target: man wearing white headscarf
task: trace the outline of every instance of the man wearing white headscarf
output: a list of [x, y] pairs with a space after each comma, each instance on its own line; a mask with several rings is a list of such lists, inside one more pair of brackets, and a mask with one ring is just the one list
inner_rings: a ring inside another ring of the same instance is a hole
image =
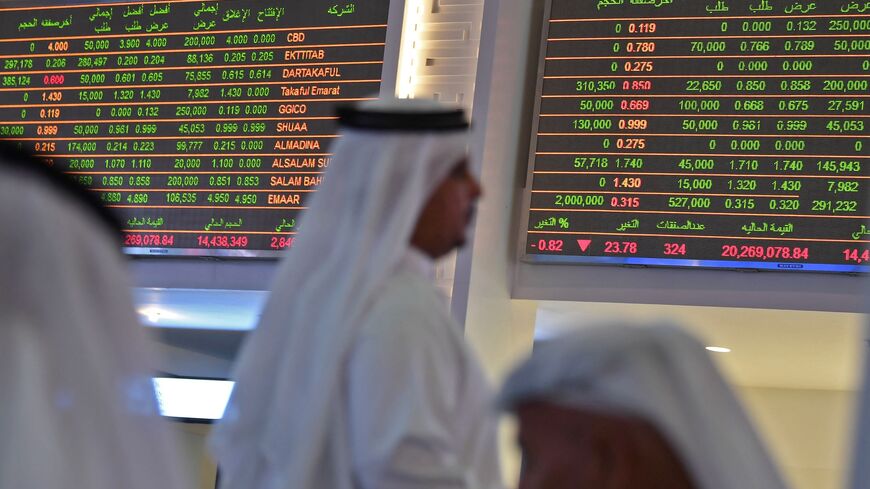
[[302, 219], [300, 235], [281, 267], [260, 323], [243, 348], [234, 375], [237, 384], [223, 421], [218, 426], [211, 444], [221, 469], [223, 489], [497, 489], [501, 487], [489, 388], [476, 361], [433, 283], [433, 260], [461, 244], [480, 188], [469, 172], [466, 151], [468, 125], [461, 110], [426, 101], [388, 100], [369, 102], [338, 112], [343, 131], [321, 186]]
[[0, 426], [0, 489], [186, 489], [173, 441], [158, 414], [149, 368], [154, 367], [146, 350], [146, 339], [134, 312], [118, 245], [120, 233], [109, 215], [87, 194], [59, 175], [50, 173], [39, 163], [4, 145], [0, 147], [0, 264]]
[[601, 489], [785, 489], [779, 473], [740, 404], [700, 342], [677, 327], [666, 325], [631, 326], [622, 324], [607, 324], [585, 329], [536, 345], [532, 357], [509, 377], [500, 396], [500, 405], [518, 414], [519, 440], [525, 458], [520, 489], [596, 488]]

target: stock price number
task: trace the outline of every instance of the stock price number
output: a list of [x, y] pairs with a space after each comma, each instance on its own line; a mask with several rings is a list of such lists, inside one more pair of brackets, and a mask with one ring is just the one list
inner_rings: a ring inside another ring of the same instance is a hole
[[555, 196], [554, 205], [561, 207], [600, 207], [604, 205], [605, 199], [604, 195], [580, 194], [560, 194]]
[[149, 195], [146, 193], [133, 193], [128, 195], [126, 200], [128, 204], [147, 204], [149, 200]]
[[55, 142], [36, 142], [34, 145], [34, 151], [39, 153], [46, 152], [54, 152], [56, 148]]
[[620, 254], [624, 255], [626, 254], [633, 255], [638, 253], [638, 246], [637, 242], [625, 241], [605, 241], [604, 254]]
[[712, 159], [699, 159], [683, 158], [677, 165], [678, 168], [690, 171], [709, 171], [715, 169], [715, 161]]
[[277, 236], [272, 236], [270, 243], [270, 248], [278, 250], [292, 247], [295, 241], [295, 237]]
[[174, 236], [167, 234], [155, 234], [133, 233], [126, 233], [124, 236], [124, 247], [131, 247], [156, 246], [174, 246]]
[[617, 87], [617, 82], [614, 80], [580, 80], [575, 83], [576, 91], [588, 93], [600, 93], [614, 91]]
[[679, 243], [664, 243], [664, 255], [669, 256], [685, 256], [687, 253], [687, 248], [685, 244]]
[[742, 171], [749, 172], [758, 171], [759, 167], [759, 161], [752, 159], [734, 159], [729, 162], [732, 171]]
[[[617, 138], [616, 141], [616, 147], [619, 149], [631, 149], [642, 150], [646, 148], [646, 139], [640, 138]], [[609, 144], [605, 143], [605, 146], [609, 146]]]
[[817, 168], [821, 171], [829, 173], [856, 173], [861, 171], [861, 165], [860, 161], [848, 161], [826, 160], [819, 160], [817, 163]]
[[730, 210], [753, 210], [756, 208], [756, 204], [755, 199], [749, 198], [726, 198], [724, 202], [725, 209]]
[[855, 193], [859, 192], [860, 182], [858, 181], [827, 181], [827, 192], [836, 194], [840, 193]]
[[612, 208], [640, 208], [640, 197], [635, 197], [615, 196], [611, 198], [610, 204]]
[[836, 214], [841, 213], [856, 213], [858, 210], [858, 201], [852, 200], [839, 200], [835, 201], [825, 200], [813, 200], [811, 210], [814, 212], [828, 212]]
[[744, 259], [753, 259], [768, 260], [773, 259], [796, 260], [809, 260], [809, 249], [798, 247], [770, 246], [738, 245], [727, 244], [722, 246], [721, 255], [723, 258]]
[[864, 249], [856, 249], [847, 249], [843, 250], [844, 260], [848, 262], [854, 262], [859, 264], [870, 261], [870, 250]]
[[530, 246], [537, 249], [541, 251], [553, 252], [557, 252], [561, 253], [564, 248], [564, 241], [557, 239], [549, 240], [541, 239], [535, 243], [533, 242]]
[[800, 200], [796, 199], [771, 199], [768, 205], [769, 209], [774, 211], [778, 210], [795, 211], [800, 210]]
[[708, 197], [681, 197], [673, 196], [668, 198], [668, 207], [671, 208], [692, 210], [703, 209], [709, 209], [711, 206], [711, 199]]
[[253, 193], [243, 193], [235, 196], [234, 200], [235, 204], [245, 206], [252, 206], [257, 204], [258, 198], [257, 194]]
[[624, 63], [623, 68], [625, 72], [650, 72], [654, 71], [654, 61], [628, 61]]
[[197, 235], [197, 242], [198, 246], [206, 248], [244, 248], [248, 246], [248, 237], [243, 235]]
[[[614, 187], [619, 188], [624, 188], [637, 189], [642, 187], [643, 183], [642, 178], [638, 177], [615, 177], [612, 181]], [[600, 182], [605, 184], [600, 186], [606, 185], [606, 180], [603, 176]]]
[[865, 125], [863, 120], [832, 120], [827, 122], [826, 129], [830, 132], [838, 133], [857, 132], [863, 132], [865, 129]]

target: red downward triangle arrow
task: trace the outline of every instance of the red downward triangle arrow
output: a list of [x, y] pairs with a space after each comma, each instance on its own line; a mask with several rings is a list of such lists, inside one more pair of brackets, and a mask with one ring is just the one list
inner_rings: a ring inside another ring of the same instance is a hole
[[577, 242], [582, 252], [586, 252], [588, 248], [592, 242], [592, 240], [578, 239]]

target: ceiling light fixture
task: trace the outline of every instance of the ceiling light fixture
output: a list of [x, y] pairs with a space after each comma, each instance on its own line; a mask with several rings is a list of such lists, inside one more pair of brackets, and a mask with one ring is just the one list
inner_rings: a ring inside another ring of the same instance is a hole
[[150, 323], [157, 323], [163, 314], [162, 310], [156, 307], [149, 307], [143, 308], [137, 311], [140, 315], [144, 316]]
[[160, 411], [163, 416], [178, 418], [214, 420], [221, 419], [234, 386], [233, 381], [184, 378], [155, 377], [152, 379]]
[[727, 353], [732, 352], [730, 348], [715, 346], [707, 346], [706, 349], [707, 350], [718, 353]]

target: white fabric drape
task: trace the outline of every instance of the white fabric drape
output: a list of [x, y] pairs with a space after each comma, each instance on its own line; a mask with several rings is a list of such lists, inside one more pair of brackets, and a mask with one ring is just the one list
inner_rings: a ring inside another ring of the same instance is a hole
[[332, 430], [330, 441], [349, 455], [352, 465], [332, 467], [346, 480], [356, 479], [355, 487], [363, 489], [503, 489], [497, 451], [497, 425], [491, 389], [460, 329], [444, 305], [445, 297], [433, 286], [434, 266], [431, 259], [412, 249], [398, 272], [387, 280], [361, 326], [347, 365], [346, 408], [348, 423], [347, 431]]
[[120, 252], [102, 223], [88, 214], [89, 209], [28, 173], [0, 166], [0, 228], [4, 234], [0, 244], [0, 390], [0, 489], [184, 489], [175, 446], [158, 414], [149, 368], [153, 367], [146, 346], [145, 334], [135, 316]]
[[[239, 357], [233, 378], [238, 382], [223, 419], [212, 438], [212, 447], [221, 468], [222, 487], [243, 489], [292, 489], [314, 488], [315, 472], [327, 454], [327, 436], [330, 424], [344, 422], [336, 418], [333, 406], [340, 395], [342, 369], [363, 315], [382, 284], [404, 257], [419, 213], [433, 190], [466, 154], [466, 131], [410, 132], [345, 130], [333, 149], [334, 156], [321, 185], [301, 220], [300, 234], [275, 277], [273, 289], [257, 329], [248, 338]], [[423, 101], [403, 101], [402, 110], [442, 108]]]
[[512, 406], [525, 400], [542, 399], [565, 405], [635, 415], [650, 421], [671, 443], [699, 489], [785, 489], [784, 482], [738, 400], [712, 361], [701, 343], [677, 327], [666, 325], [636, 326], [621, 324], [606, 324], [579, 330], [536, 345], [531, 359], [516, 370], [506, 383], [501, 394], [501, 405]]

